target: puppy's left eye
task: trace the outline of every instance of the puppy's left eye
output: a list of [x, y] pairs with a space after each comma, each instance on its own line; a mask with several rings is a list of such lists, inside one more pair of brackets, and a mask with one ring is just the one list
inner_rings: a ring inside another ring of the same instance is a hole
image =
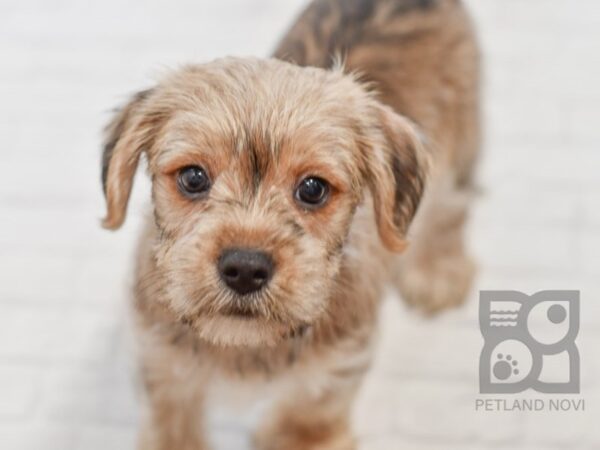
[[198, 166], [189, 166], [179, 170], [177, 177], [177, 184], [180, 191], [189, 198], [197, 198], [201, 196], [210, 189], [210, 181], [204, 169]]
[[300, 182], [295, 192], [295, 199], [304, 206], [311, 207], [315, 207], [322, 206], [327, 200], [329, 192], [329, 186], [326, 180], [316, 177], [307, 177]]

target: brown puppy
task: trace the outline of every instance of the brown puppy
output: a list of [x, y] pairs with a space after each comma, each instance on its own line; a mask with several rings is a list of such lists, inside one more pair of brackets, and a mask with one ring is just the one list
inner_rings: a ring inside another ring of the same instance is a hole
[[[156, 86], [135, 96], [110, 123], [103, 159], [103, 181], [109, 210], [104, 225], [114, 230], [122, 224], [137, 162], [144, 152], [153, 184], [154, 214], [140, 243], [135, 301], [143, 374], [150, 404], [140, 440], [140, 449], [208, 449], [205, 419], [224, 384], [228, 393], [241, 386], [270, 402], [254, 440], [259, 449], [352, 449], [355, 445], [349, 424], [352, 399], [369, 364], [381, 290], [388, 279], [397, 284], [406, 300], [430, 312], [463, 301], [474, 270], [464, 250], [462, 236], [473, 165], [478, 145], [478, 54], [469, 22], [459, 0], [318, 0], [310, 5], [269, 60], [228, 58], [174, 72]], [[401, 257], [393, 255], [407, 248], [407, 231], [419, 205], [428, 171], [432, 173], [425, 198], [410, 234], [410, 245]], [[346, 61], [327, 70], [336, 52]]]

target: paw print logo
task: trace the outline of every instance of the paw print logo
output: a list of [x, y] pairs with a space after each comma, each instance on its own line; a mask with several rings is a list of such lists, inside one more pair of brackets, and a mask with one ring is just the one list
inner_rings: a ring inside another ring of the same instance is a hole
[[575, 342], [579, 326], [579, 291], [541, 291], [531, 296], [515, 291], [481, 291], [479, 319], [481, 332], [484, 338], [484, 345], [480, 358], [480, 393], [517, 393], [529, 388], [545, 393], [579, 393], [579, 355]]
[[501, 353], [497, 353], [497, 361], [493, 367], [493, 372], [495, 377], [500, 380], [506, 380], [513, 375], [519, 375], [518, 362], [517, 360], [513, 358], [510, 354], [505, 356]]
[[533, 356], [528, 347], [518, 340], [514, 339], [507, 339], [498, 343], [493, 349], [488, 363], [490, 382], [496, 385], [513, 385], [523, 380], [531, 371], [533, 367]]

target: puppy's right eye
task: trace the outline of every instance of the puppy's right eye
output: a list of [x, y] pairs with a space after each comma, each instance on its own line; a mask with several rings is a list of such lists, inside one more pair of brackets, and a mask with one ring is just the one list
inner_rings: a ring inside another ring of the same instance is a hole
[[302, 180], [295, 191], [295, 197], [298, 202], [306, 208], [313, 209], [322, 206], [327, 200], [329, 192], [329, 186], [327, 182], [319, 177], [314, 177], [310, 176]]
[[186, 196], [195, 199], [200, 197], [208, 191], [210, 187], [210, 181], [204, 169], [199, 166], [188, 166], [179, 170], [177, 177], [177, 184], [180, 191]]

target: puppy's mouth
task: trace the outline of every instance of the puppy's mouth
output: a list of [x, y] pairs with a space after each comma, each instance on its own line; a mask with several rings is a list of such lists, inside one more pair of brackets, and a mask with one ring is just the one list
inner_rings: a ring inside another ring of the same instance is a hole
[[256, 311], [250, 308], [236, 305], [230, 307], [222, 314], [226, 316], [250, 320], [259, 318], [260, 314]]

